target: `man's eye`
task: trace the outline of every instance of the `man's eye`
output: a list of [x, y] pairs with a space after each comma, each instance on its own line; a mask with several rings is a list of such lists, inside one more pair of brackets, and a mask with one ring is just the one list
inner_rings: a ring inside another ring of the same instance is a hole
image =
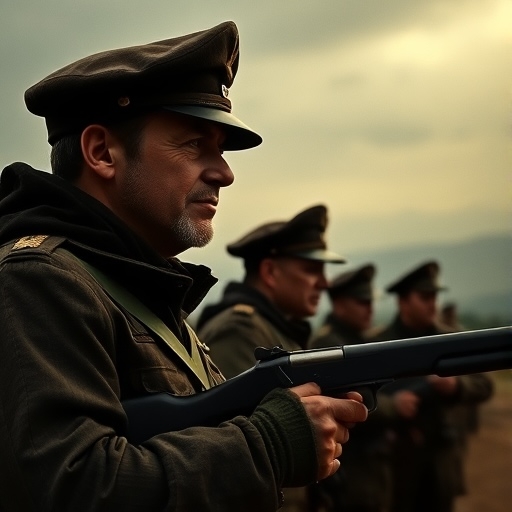
[[199, 139], [193, 139], [188, 142], [189, 145], [195, 148], [198, 148], [200, 145], [201, 140]]

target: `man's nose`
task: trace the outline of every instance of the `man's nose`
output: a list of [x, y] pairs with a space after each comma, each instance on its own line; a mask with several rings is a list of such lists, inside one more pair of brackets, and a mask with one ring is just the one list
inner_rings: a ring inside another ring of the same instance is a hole
[[230, 185], [234, 182], [234, 175], [230, 167], [225, 160], [220, 154], [214, 163], [204, 172], [203, 178], [206, 183], [213, 184], [220, 187], [226, 187]]

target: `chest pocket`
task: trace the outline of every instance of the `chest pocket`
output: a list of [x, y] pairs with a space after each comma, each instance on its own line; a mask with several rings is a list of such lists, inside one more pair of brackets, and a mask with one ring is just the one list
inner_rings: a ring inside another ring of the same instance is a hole
[[[184, 346], [166, 324], [132, 294], [96, 268], [83, 261], [79, 260], [84, 267], [102, 286], [111, 297], [145, 326], [157, 335], [195, 376], [201, 383], [204, 390], [219, 383], [219, 375], [215, 367], [211, 365], [203, 351], [204, 347], [192, 329], [186, 324], [191, 342], [191, 353], [189, 354]], [[155, 374], [162, 372], [160, 368], [146, 369], [145, 380], [150, 379], [143, 387], [152, 387], [150, 383], [154, 380], [151, 375], [152, 370]], [[163, 391], [160, 389], [148, 389], [148, 391]]]
[[159, 337], [126, 310], [123, 306], [116, 302], [122, 317], [116, 334], [118, 338], [116, 359], [116, 364], [121, 387], [121, 392], [124, 399], [148, 393], [154, 393], [165, 392], [180, 396], [193, 394], [202, 389], [202, 385], [199, 381], [172, 351]]

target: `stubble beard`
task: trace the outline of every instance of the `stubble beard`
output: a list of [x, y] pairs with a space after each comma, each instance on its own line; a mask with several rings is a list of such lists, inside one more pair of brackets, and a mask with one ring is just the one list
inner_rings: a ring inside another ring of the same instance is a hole
[[[193, 247], [203, 247], [209, 243], [213, 237], [213, 228], [211, 220], [205, 220], [198, 223], [193, 221], [187, 211], [183, 211], [170, 228], [170, 237], [174, 240], [175, 246], [172, 251], [174, 255]], [[137, 179], [144, 174], [144, 168], [136, 157], [128, 169], [131, 187], [126, 190], [124, 198], [127, 203], [142, 205], [142, 210], [146, 211], [146, 205], [141, 203]]]
[[171, 231], [175, 239], [179, 241], [182, 246], [186, 248], [196, 247], [198, 248], [206, 246], [213, 239], [213, 228], [211, 220], [206, 220], [200, 223], [196, 223], [188, 216], [187, 212], [183, 212], [172, 226]]

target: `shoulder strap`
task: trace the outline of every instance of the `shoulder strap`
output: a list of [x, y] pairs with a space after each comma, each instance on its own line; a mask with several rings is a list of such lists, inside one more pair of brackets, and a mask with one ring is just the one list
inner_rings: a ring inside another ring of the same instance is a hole
[[150, 329], [161, 338], [198, 378], [206, 389], [210, 389], [210, 380], [206, 371], [198, 349], [199, 340], [191, 328], [187, 324], [187, 328], [191, 339], [191, 355], [189, 355], [185, 347], [161, 319], [157, 316], [138, 299], [127, 290], [102, 272], [88, 263], [80, 259], [75, 257], [82, 265], [101, 285], [110, 296], [143, 324]]

